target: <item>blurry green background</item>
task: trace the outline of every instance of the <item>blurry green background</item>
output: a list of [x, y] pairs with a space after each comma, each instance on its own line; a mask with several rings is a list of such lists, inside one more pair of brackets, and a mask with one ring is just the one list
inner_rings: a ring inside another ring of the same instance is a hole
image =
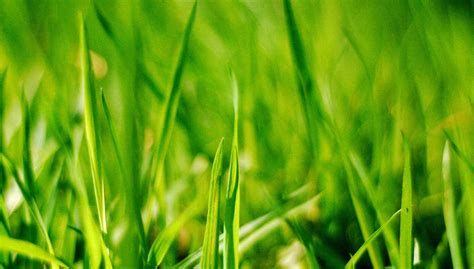
[[[331, 131], [318, 130], [318, 151], [311, 150], [310, 129], [305, 120], [304, 104], [299, 94], [282, 1], [199, 1], [180, 88], [182, 92], [165, 164], [166, 223], [171, 223], [193, 203], [202, 203], [202, 210], [185, 223], [165, 258], [164, 267], [173, 265], [201, 246], [206, 222], [206, 206], [211, 163], [220, 138], [225, 137], [225, 156], [230, 156], [233, 116], [229, 68], [233, 70], [239, 82], [241, 195], [240, 223], [244, 225], [292, 199], [296, 191], [304, 190], [308, 196], [324, 193], [319, 201], [297, 216], [316, 248], [315, 255], [323, 268], [334, 268], [343, 265], [364, 241], [348, 189], [347, 172], [340, 149], [334, 147], [335, 136], [364, 168], [375, 195], [375, 204], [386, 219], [400, 208], [403, 165], [402, 132], [411, 145], [414, 198], [414, 237], [420, 266], [451, 267], [450, 249], [447, 245], [442, 207], [443, 196], [442, 157], [446, 139], [450, 136], [466, 160], [454, 157], [452, 170], [464, 266], [474, 266], [473, 243], [469, 236], [474, 205], [467, 195], [473, 192], [473, 171], [467, 168], [474, 160], [474, 123], [473, 110], [474, 90], [473, 1], [412, 0], [382, 1], [304, 0], [292, 3], [318, 102], [314, 103], [329, 118]], [[22, 168], [22, 120], [21, 97], [24, 92], [31, 109], [31, 149], [36, 176], [37, 200], [59, 257], [80, 267], [85, 256], [83, 238], [71, 228], [56, 229], [64, 216], [70, 216], [67, 225], [82, 230], [72, 189], [61, 169], [64, 160], [59, 141], [64, 134], [70, 135], [78, 155], [78, 164], [88, 189], [90, 205], [94, 206], [86, 144], [83, 140], [83, 94], [80, 89], [79, 40], [79, 13], [84, 14], [98, 92], [102, 90], [110, 108], [128, 177], [137, 187], [147, 240], [150, 245], [161, 230], [157, 216], [156, 190], [147, 190], [147, 166], [158, 135], [162, 110], [166, 99], [185, 24], [193, 1], [110, 1], [0, 0], [0, 74], [5, 70], [2, 101], [2, 151]], [[112, 261], [117, 267], [137, 268], [141, 265], [136, 232], [127, 209], [127, 202], [105, 117], [101, 113], [100, 128], [106, 187], [106, 203], [109, 231], [106, 241], [113, 254]], [[252, 245], [241, 258], [242, 268], [307, 267], [304, 250], [289, 226], [283, 224]], [[13, 180], [2, 173], [0, 185], [5, 212], [11, 227], [11, 236], [45, 246]], [[379, 227], [373, 205], [363, 194], [362, 202], [371, 227]], [[377, 241], [386, 265], [390, 264], [384, 240], [381, 236]], [[38, 266], [25, 258], [17, 258], [14, 264], [26, 269]], [[366, 254], [359, 263], [360, 268], [373, 267]], [[353, 167], [354, 180], [361, 182], [361, 175]], [[398, 233], [398, 224], [393, 223], [393, 232]]]

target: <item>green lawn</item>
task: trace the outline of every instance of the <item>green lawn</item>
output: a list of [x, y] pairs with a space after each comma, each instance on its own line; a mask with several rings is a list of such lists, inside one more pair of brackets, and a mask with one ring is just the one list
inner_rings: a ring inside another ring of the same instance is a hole
[[301, 0], [183, 1], [121, 0], [64, 1], [0, 0], [0, 268], [311, 268], [474, 268], [474, 2], [470, 0]]

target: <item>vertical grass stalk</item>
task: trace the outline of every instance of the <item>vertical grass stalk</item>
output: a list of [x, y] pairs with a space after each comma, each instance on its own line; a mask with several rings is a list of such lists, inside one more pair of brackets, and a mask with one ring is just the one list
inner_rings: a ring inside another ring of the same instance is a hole
[[84, 19], [81, 14], [80, 19], [80, 46], [81, 80], [81, 86], [84, 96], [84, 125], [92, 177], [94, 194], [101, 231], [105, 234], [107, 233], [105, 202], [105, 187], [102, 172], [101, 145], [99, 131], [99, 118], [97, 98], [97, 94], [94, 85], [94, 81], [87, 39], [87, 32]]
[[233, 137], [230, 162], [229, 171], [229, 177], [225, 203], [224, 238], [224, 269], [233, 269], [238, 268], [239, 260], [238, 254], [239, 240], [239, 228], [240, 206], [240, 188], [239, 167], [238, 144], [238, 87], [236, 78], [233, 72], [231, 72], [231, 80], [233, 93], [234, 107], [234, 118]]

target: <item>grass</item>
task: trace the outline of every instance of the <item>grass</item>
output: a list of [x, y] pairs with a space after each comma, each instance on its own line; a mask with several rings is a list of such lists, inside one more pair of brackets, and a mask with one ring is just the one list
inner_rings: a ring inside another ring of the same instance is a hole
[[0, 268], [398, 268], [470, 268], [474, 266], [474, 215], [474, 185], [473, 62], [472, 1], [343, 1], [337, 0], [210, 1], [81, 1], [65, 5], [53, 0], [35, 1], [2, 1], [0, 24]]

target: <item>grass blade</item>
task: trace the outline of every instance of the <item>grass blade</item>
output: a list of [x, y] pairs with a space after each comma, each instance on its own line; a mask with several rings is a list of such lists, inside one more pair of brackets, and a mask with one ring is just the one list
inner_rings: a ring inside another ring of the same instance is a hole
[[60, 266], [66, 268], [70, 268], [66, 264], [53, 255], [44, 250], [36, 245], [26, 241], [15, 239], [0, 235], [0, 250], [13, 252], [29, 257], [33, 259], [42, 261], [47, 262], [55, 266]]
[[444, 188], [443, 210], [446, 228], [447, 237], [448, 239], [452, 262], [454, 268], [463, 268], [462, 254], [460, 244], [460, 240], [458, 228], [459, 227], [456, 218], [456, 209], [455, 202], [454, 189], [451, 174], [451, 158], [450, 145], [448, 141], [446, 141], [443, 154], [443, 160], [442, 169]]
[[323, 112], [322, 114], [321, 105], [317, 94], [317, 85], [313, 81], [311, 75], [310, 70], [306, 61], [306, 56], [301, 36], [298, 29], [290, 0], [283, 0], [288, 36], [290, 43], [292, 58], [296, 68], [296, 77], [298, 84], [300, 98], [304, 109], [306, 123], [313, 152], [313, 158], [318, 159], [319, 153], [318, 120], [322, 120]]
[[84, 125], [91, 170], [94, 193], [99, 219], [100, 228], [103, 233], [107, 233], [105, 206], [105, 197], [104, 188], [105, 188], [102, 175], [102, 168], [101, 149], [99, 133], [97, 93], [95, 92], [94, 81], [87, 39], [87, 32], [84, 19], [81, 15], [80, 20], [80, 52], [81, 74], [81, 86], [84, 96]]
[[158, 201], [161, 209], [159, 218], [161, 218], [164, 223], [166, 212], [165, 208], [166, 204], [165, 199], [165, 184], [163, 176], [164, 162], [169, 145], [172, 131], [173, 129], [181, 92], [180, 83], [185, 63], [191, 31], [195, 20], [197, 5], [197, 1], [195, 1], [185, 27], [184, 34], [181, 42], [181, 46], [173, 74], [168, 97], [166, 100], [164, 111], [162, 115], [160, 130], [160, 134], [158, 139], [157, 148], [155, 149], [156, 155], [153, 159], [156, 165], [151, 165], [151, 167], [155, 167], [154, 174], [151, 181], [152, 188], [154, 188], [156, 183], [158, 191]]
[[[4, 96], [4, 87], [5, 79], [7, 72], [6, 68], [5, 70], [4, 69], [0, 74], [0, 152], [3, 153], [4, 151], [4, 115], [5, 103], [4, 103], [6, 99]], [[0, 188], [4, 189], [3, 188], [4, 184], [6, 184], [6, 178], [4, 169], [3, 165], [0, 164]]]
[[233, 268], [238, 268], [239, 261], [238, 256], [239, 236], [240, 198], [239, 162], [238, 151], [238, 87], [235, 75], [231, 71], [232, 88], [234, 96], [234, 117], [233, 138], [229, 170], [229, 178], [226, 196], [224, 228], [224, 268], [235, 269]]
[[406, 268], [408, 269], [413, 267], [413, 242], [412, 231], [413, 221], [412, 188], [411, 161], [410, 147], [408, 142], [405, 136], [403, 141], [404, 147], [404, 169], [402, 187], [401, 217], [400, 230], [400, 264], [401, 268]]
[[372, 234], [370, 236], [364, 243], [351, 258], [345, 267], [347, 269], [355, 267], [355, 266], [357, 262], [373, 241], [384, 229], [388, 227], [388, 226], [392, 221], [396, 219], [396, 218], [401, 212], [401, 210], [399, 210], [396, 212]]
[[205, 269], [208, 268], [218, 268], [219, 250], [219, 242], [220, 202], [220, 193], [222, 181], [222, 165], [223, 153], [222, 148], [224, 139], [221, 139], [215, 155], [211, 174], [211, 178], [209, 196], [207, 218], [205, 236], [203, 246], [203, 255], [201, 259], [201, 268]]
[[[123, 160], [120, 154], [117, 137], [115, 129], [110, 112], [103, 91], [101, 97], [104, 112], [110, 133], [111, 134], [113, 147], [115, 155], [119, 164], [119, 167], [125, 187], [126, 197], [129, 201], [127, 202], [133, 206], [128, 207], [128, 209], [131, 210], [132, 220], [135, 224], [137, 229], [139, 238], [143, 253], [146, 254], [147, 250], [146, 239], [145, 234], [139, 203], [138, 193], [133, 191], [135, 187], [131, 186], [131, 182], [123, 178], [126, 174]], [[142, 258], [145, 259], [145, 257]]]

